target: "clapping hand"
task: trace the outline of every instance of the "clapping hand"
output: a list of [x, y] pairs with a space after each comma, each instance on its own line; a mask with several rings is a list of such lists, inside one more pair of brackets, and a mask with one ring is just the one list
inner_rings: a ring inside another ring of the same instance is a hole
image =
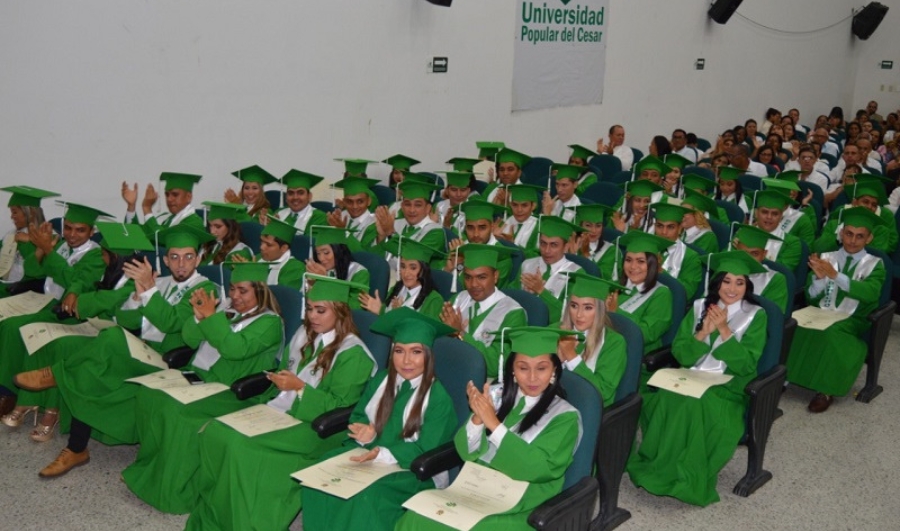
[[209, 317], [215, 313], [219, 302], [213, 292], [208, 293], [202, 289], [198, 289], [193, 291], [190, 298], [191, 305], [197, 320], [202, 320]]
[[490, 383], [484, 383], [483, 390], [479, 390], [470, 380], [467, 386], [467, 393], [469, 405], [473, 413], [472, 422], [477, 425], [484, 424], [486, 428], [493, 431], [500, 423], [499, 419], [497, 418], [492, 399], [490, 395]]
[[376, 437], [376, 432], [373, 424], [351, 423], [348, 427], [349, 432], [348, 436], [361, 444], [367, 444], [372, 442]]

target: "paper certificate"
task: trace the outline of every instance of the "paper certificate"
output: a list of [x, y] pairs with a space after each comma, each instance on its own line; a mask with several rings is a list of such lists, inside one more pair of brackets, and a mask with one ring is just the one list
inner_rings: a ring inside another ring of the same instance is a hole
[[484, 518], [491, 515], [505, 513], [517, 505], [524, 495], [529, 483], [525, 481], [514, 480], [499, 472], [474, 462], [466, 462], [457, 478], [451, 486], [443, 490], [433, 489], [420, 492], [405, 502], [404, 507], [435, 521], [462, 531], [468, 531]]
[[301, 421], [264, 404], [260, 404], [216, 418], [221, 422], [227, 425], [246, 436], [251, 437], [284, 429], [299, 425]]
[[208, 383], [193, 385], [187, 381], [180, 371], [173, 369], [164, 370], [128, 379], [126, 381], [137, 383], [146, 387], [162, 391], [183, 404], [187, 404], [213, 395], [228, 389], [223, 383]]
[[17, 244], [15, 240], [16, 232], [12, 232], [3, 239], [2, 246], [0, 249], [0, 277], [6, 276], [14, 263], [17, 250]]
[[0, 299], [0, 320], [15, 316], [26, 315], [38, 312], [46, 306], [50, 302], [55, 300], [53, 296], [48, 294], [41, 294], [29, 291], [15, 296]]
[[656, 371], [647, 383], [649, 385], [670, 391], [679, 394], [696, 398], [700, 398], [708, 388], [717, 385], [722, 385], [730, 381], [734, 376], [684, 368], [668, 368]]
[[829, 310], [824, 310], [818, 307], [812, 306], [808, 306], [802, 309], [794, 311], [792, 315], [797, 321], [799, 327], [816, 330], [824, 330], [833, 324], [848, 318], [848, 314], [839, 311]]
[[29, 356], [35, 352], [56, 339], [68, 336], [76, 336], [95, 337], [99, 334], [99, 330], [90, 323], [86, 322], [81, 324], [69, 325], [58, 323], [34, 323], [18, 328]]
[[146, 364], [166, 370], [169, 367], [160, 354], [148, 345], [128, 331], [123, 329], [124, 335], [131, 357]]
[[350, 461], [351, 456], [363, 455], [370, 451], [364, 448], [359, 448], [341, 454], [322, 462], [291, 474], [292, 477], [302, 482], [305, 486], [328, 493], [343, 499], [349, 499], [383, 477], [404, 470], [395, 464], [391, 465], [369, 461], [362, 463]]

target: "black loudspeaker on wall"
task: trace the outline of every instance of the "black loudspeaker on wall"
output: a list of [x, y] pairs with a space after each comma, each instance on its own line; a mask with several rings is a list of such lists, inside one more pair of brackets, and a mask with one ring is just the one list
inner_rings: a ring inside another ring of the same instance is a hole
[[867, 40], [878, 27], [888, 10], [888, 7], [877, 2], [872, 2], [867, 5], [853, 17], [852, 26], [852, 33], [861, 40]]
[[708, 12], [708, 16], [716, 22], [720, 24], [725, 24], [735, 12], [743, 0], [716, 0], [711, 6]]
[[452, 2], [452, 0], [426, 0], [430, 3], [441, 6], [450, 7]]

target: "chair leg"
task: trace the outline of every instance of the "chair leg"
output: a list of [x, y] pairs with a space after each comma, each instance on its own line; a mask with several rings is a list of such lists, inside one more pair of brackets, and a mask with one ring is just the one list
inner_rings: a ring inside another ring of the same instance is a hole
[[601, 423], [601, 432], [598, 439], [596, 462], [596, 474], [599, 481], [600, 507], [599, 515], [591, 524], [591, 531], [611, 531], [629, 519], [632, 513], [618, 506], [619, 488], [628, 458], [631, 452], [635, 436], [642, 403], [639, 393], [635, 393], [615, 404], [605, 411]]
[[883, 387], [878, 384], [881, 362], [888, 337], [893, 316], [897, 303], [891, 301], [884, 306], [873, 312], [868, 317], [872, 325], [870, 331], [871, 336], [868, 342], [868, 351], [866, 361], [866, 384], [857, 395], [856, 400], [865, 403], [869, 403], [883, 391]]
[[747, 436], [748, 456], [747, 472], [734, 488], [732, 492], [743, 497], [747, 497], [770, 480], [773, 476], [770, 472], [763, 469], [763, 465], [766, 446], [771, 427], [774, 421], [786, 375], [786, 370], [784, 366], [778, 365], [746, 386], [750, 398]]

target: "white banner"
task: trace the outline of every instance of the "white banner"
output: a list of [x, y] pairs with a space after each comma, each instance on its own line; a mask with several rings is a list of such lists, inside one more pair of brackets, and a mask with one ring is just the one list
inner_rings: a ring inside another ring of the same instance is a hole
[[609, 0], [519, 0], [517, 4], [515, 37], [512, 110], [516, 111], [567, 106], [598, 104], [602, 102], [605, 67], [606, 39], [606, 25]]

